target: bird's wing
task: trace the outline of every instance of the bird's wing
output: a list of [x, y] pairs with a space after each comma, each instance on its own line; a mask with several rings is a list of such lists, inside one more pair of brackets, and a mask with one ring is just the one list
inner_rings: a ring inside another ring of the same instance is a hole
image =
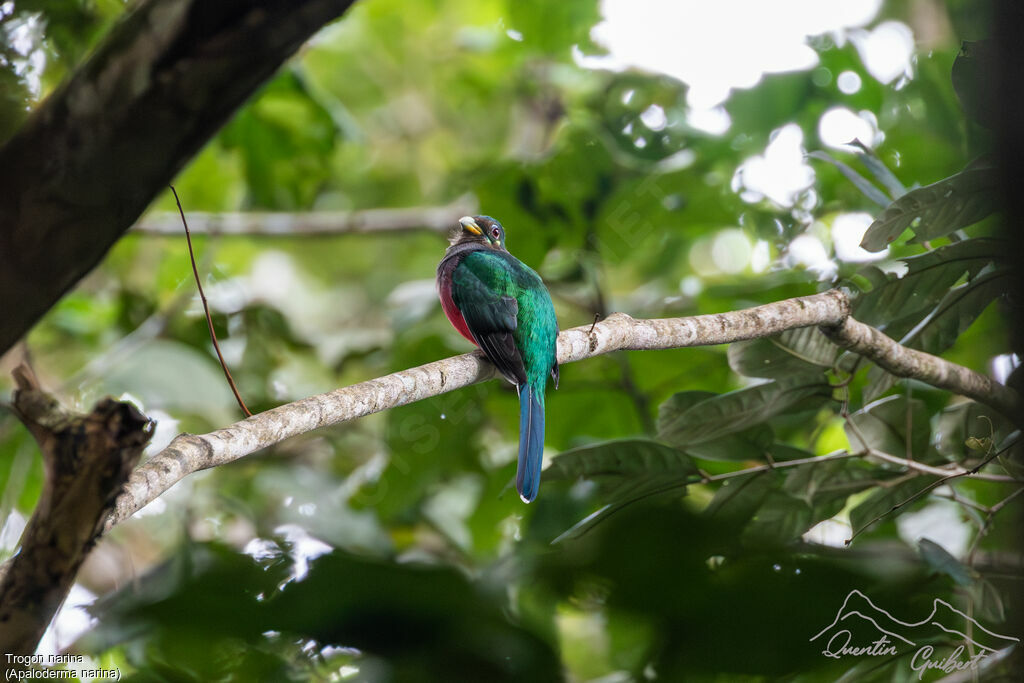
[[513, 295], [514, 284], [504, 259], [490, 257], [486, 254], [474, 253], [463, 260], [453, 273], [452, 298], [462, 315], [471, 334], [487, 357], [508, 380], [518, 385], [526, 382], [526, 373], [522, 357], [515, 343], [513, 333], [517, 326], [518, 302]]

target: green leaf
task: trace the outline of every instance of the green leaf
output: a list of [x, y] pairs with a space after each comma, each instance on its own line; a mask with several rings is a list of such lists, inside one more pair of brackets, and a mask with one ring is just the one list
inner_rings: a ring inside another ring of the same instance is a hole
[[582, 47], [591, 46], [590, 29], [600, 18], [597, 7], [591, 2], [573, 0], [557, 3], [548, 3], [537, 0], [528, 0], [514, 3], [510, 6], [508, 20], [511, 27], [520, 33], [520, 39], [527, 45], [553, 56], [568, 55], [571, 48], [578, 45]]
[[686, 482], [700, 473], [690, 457], [674, 448], [653, 441], [637, 439], [628, 439], [608, 442], [574, 449], [554, 457], [549, 467], [544, 470], [544, 481], [569, 481], [581, 478], [596, 482], [603, 494], [614, 500], [635, 499], [664, 488], [676, 485], [684, 489]]
[[[4, 519], [0, 526], [6, 522], [5, 517], [15, 509], [27, 517], [37, 505], [42, 490], [44, 477], [42, 459], [39, 452], [39, 447], [28, 431], [20, 426], [9, 411], [5, 408], [0, 410], [0, 519]], [[6, 557], [14, 548], [0, 549], [0, 557]]]
[[1019, 431], [1014, 431], [1003, 440], [996, 449], [1004, 453], [997, 458], [1000, 465], [1012, 476], [1018, 479], [1024, 479], [1024, 442], [1017, 441], [1020, 436]]
[[175, 415], [190, 415], [202, 417], [214, 425], [228, 424], [237, 418], [237, 405], [231, 391], [215, 358], [179, 342], [159, 339], [150, 342], [129, 353], [112, 369], [103, 376], [99, 384], [100, 391], [116, 396], [126, 392], [138, 398], [146, 410], [160, 409]]
[[918, 542], [918, 549], [925, 563], [934, 570], [950, 577], [958, 584], [962, 586], [970, 586], [973, 582], [970, 570], [941, 546], [927, 538], [921, 538]]
[[937, 478], [933, 476], [923, 475], [888, 488], [877, 488], [862, 502], [850, 511], [850, 523], [855, 535], [867, 530], [873, 523], [891, 520], [912, 507], [907, 502], [912, 500], [918, 494], [930, 486]]
[[390, 461], [377, 481], [364, 488], [363, 493], [375, 513], [384, 519], [391, 519], [413, 509], [437, 486], [460, 472], [479, 471], [479, 448], [474, 437], [481, 428], [485, 416], [481, 405], [493, 386], [477, 385], [386, 411], [384, 437]]
[[778, 545], [786, 543], [798, 537], [813, 525], [811, 508], [805, 501], [779, 491], [771, 491], [767, 495], [748, 526], [743, 530], [742, 539], [745, 544], [762, 545]]
[[608, 504], [574, 524], [554, 539], [553, 544], [580, 537], [614, 513], [642, 499], [662, 493], [675, 492], [679, 495], [684, 494], [688, 483], [699, 475], [699, 470], [689, 456], [663, 444], [647, 440], [631, 439], [603, 443], [575, 449], [556, 456], [543, 474], [545, 481], [565, 481], [580, 478], [595, 481]]
[[330, 161], [337, 137], [337, 128], [331, 114], [307, 87], [301, 70], [297, 68], [285, 69], [266, 85], [260, 95], [244, 106], [224, 129], [219, 138], [227, 149], [237, 149], [243, 159], [245, 174], [253, 205], [261, 208], [291, 210], [310, 207], [330, 175]]
[[935, 183], [911, 191], [888, 206], [869, 227], [862, 240], [861, 247], [872, 252], [880, 251], [896, 239], [919, 218], [921, 222], [914, 228], [915, 236], [913, 241], [918, 242], [940, 237], [977, 222], [995, 211], [998, 172], [989, 162], [974, 163], [961, 172]]
[[[928, 448], [930, 440], [930, 431], [929, 412], [924, 402], [918, 399], [912, 399], [909, 404], [904, 395], [886, 397], [871, 404], [850, 416], [850, 423], [844, 427], [852, 448], [856, 451], [866, 446], [893, 455], [908, 456], [918, 459], [923, 457]], [[910, 430], [910, 444], [907, 443], [908, 426]], [[906, 453], [909, 445], [910, 453]]]
[[960, 335], [965, 331], [993, 300], [1008, 291], [1009, 272], [1005, 270], [998, 270], [986, 274], [951, 290], [931, 313], [900, 340], [901, 343], [934, 354], [940, 353], [952, 346]]
[[692, 443], [684, 450], [694, 457], [707, 460], [724, 461], [744, 461], [763, 458], [771, 449], [774, 438], [774, 433], [768, 425], [760, 424], [739, 432], [723, 436], [709, 441], [698, 443]]
[[1003, 623], [1006, 619], [1006, 615], [1002, 597], [998, 589], [990, 582], [981, 578], [976, 578], [966, 591], [973, 601], [976, 608], [976, 614], [985, 620], [997, 623]]
[[[176, 670], [173, 680], [286, 680], [280, 674], [255, 678], [228, 675], [238, 664], [237, 658], [224, 656], [226, 647], [241, 641], [249, 649], [271, 648], [280, 640], [268, 630], [288, 635], [284, 639], [314, 640], [320, 646], [354, 647], [384, 659], [395, 680], [422, 680], [423, 670], [440, 680], [553, 681], [561, 679], [558, 661], [550, 645], [525, 627], [508, 619], [501, 594], [484, 592], [459, 571], [450, 567], [428, 567], [361, 557], [336, 551], [317, 557], [293, 580], [283, 576], [281, 561], [267, 568], [246, 555], [214, 546], [196, 546], [185, 564], [175, 559], [94, 607], [103, 615], [102, 626], [88, 633], [86, 649], [91, 651], [118, 642], [131, 641], [180, 656], [170, 658]], [[457, 652], [444, 646], [455, 641], [461, 644]]]
[[991, 128], [994, 122], [995, 114], [999, 110], [997, 76], [1002, 68], [994, 41], [989, 40], [963, 41], [960, 52], [954, 61], [951, 74], [953, 88], [966, 115], [980, 125]]
[[861, 155], [857, 158], [868, 170], [886, 189], [893, 199], [897, 199], [907, 193], [906, 188], [878, 156], [873, 149], [864, 144], [859, 140], [854, 140], [852, 144], [861, 150]]
[[[772, 430], [767, 425], [761, 424], [730, 434], [726, 434], [704, 442], [692, 441], [686, 444], [685, 451], [695, 457], [710, 460], [719, 460], [740, 461], [761, 458], [774, 440]], [[684, 391], [673, 395], [659, 407], [659, 423], [671, 420], [673, 416], [685, 411], [702, 402], [719, 395], [712, 392], [702, 391]]]
[[965, 275], [971, 280], [984, 267], [1006, 253], [1007, 244], [1003, 240], [981, 238], [966, 240], [941, 247], [917, 256], [901, 259], [908, 269], [903, 276], [883, 273], [871, 265], [859, 271], [871, 284], [871, 290], [856, 297], [853, 306], [853, 314], [857, 320], [884, 330], [890, 330], [890, 335], [900, 336], [913, 326], [914, 322], [901, 331], [892, 331], [893, 322], [899, 320], [915, 320], [910, 314], [921, 312], [937, 303]]
[[692, 391], [673, 397], [659, 408], [658, 431], [659, 439], [683, 449], [689, 449], [692, 445], [709, 442], [724, 436], [737, 433], [785, 412], [795, 412], [820, 405], [831, 398], [831, 390], [823, 375], [801, 375], [770, 382], [693, 402]]
[[787, 331], [772, 337], [737, 342], [730, 345], [727, 353], [730, 366], [737, 373], [748, 377], [779, 378], [790, 377], [797, 374], [809, 374], [831, 368], [840, 350], [832, 343], [814, 326]]
[[840, 173], [856, 186], [865, 196], [882, 207], [888, 206], [892, 200], [889, 197], [856, 171], [845, 163], [835, 159], [830, 155], [821, 151], [815, 151], [807, 154], [808, 157], [828, 162], [836, 167]]
[[939, 414], [936, 429], [937, 439], [936, 448], [947, 459], [954, 462], [961, 462], [969, 458], [981, 457], [1013, 431], [1013, 425], [998, 412], [989, 407], [974, 401], [962, 401], [949, 406]]
[[844, 507], [848, 496], [871, 487], [877, 482], [873, 470], [865, 466], [861, 460], [852, 458], [841, 460], [828, 460], [800, 466], [789, 470], [782, 488], [786, 493], [805, 502], [810, 507], [811, 513], [809, 526], [835, 515]]
[[704, 512], [706, 516], [713, 517], [740, 526], [746, 523], [755, 513], [770, 492], [777, 490], [782, 480], [778, 473], [769, 470], [764, 472], [727, 480], [718, 488]]

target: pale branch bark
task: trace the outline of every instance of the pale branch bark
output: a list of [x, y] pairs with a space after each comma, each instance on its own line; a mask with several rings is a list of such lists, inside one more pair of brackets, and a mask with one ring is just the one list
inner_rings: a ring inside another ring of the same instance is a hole
[[822, 330], [835, 344], [868, 358], [885, 370], [900, 377], [913, 378], [939, 388], [951, 391], [991, 406], [1018, 424], [1024, 412], [1024, 403], [1017, 392], [985, 376], [932, 355], [903, 346], [875, 328], [859, 322], [848, 316], [838, 325], [823, 325]]
[[[230, 462], [288, 438], [321, 427], [342, 423], [370, 414], [452, 391], [496, 376], [494, 369], [478, 352], [456, 356], [290, 403], [203, 435], [182, 434], [134, 472], [106, 522], [107, 530], [132, 515], [188, 474]], [[845, 294], [835, 289], [821, 294], [785, 300], [740, 311], [680, 318], [644, 320], [617, 313], [593, 325], [586, 325], [562, 331], [558, 339], [558, 360], [564, 364], [619, 350], [651, 350], [722, 344], [777, 334], [789, 329], [813, 326], [838, 327], [849, 317], [849, 302]], [[978, 395], [972, 388], [985, 379], [975, 373], [933, 356], [921, 354], [922, 375], [961, 378], [962, 385], [951, 379], [945, 388], [955, 392], [971, 390], [978, 400], [993, 406], [990, 396]], [[887, 358], [892, 351], [888, 344], [878, 340], [875, 345], [859, 344], [856, 351], [870, 358]], [[997, 384], [996, 394], [1013, 391]], [[1005, 396], [997, 402], [1006, 405]]]
[[6, 565], [0, 581], [0, 653], [23, 655], [32, 654], [51, 619], [65, 598], [83, 561], [102, 531], [104, 520], [151, 437], [153, 424], [130, 404], [104, 399], [87, 415], [70, 414], [40, 388], [27, 366], [21, 365], [14, 372], [17, 388], [12, 406], [40, 445], [44, 464], [44, 482], [40, 498], [22, 536], [18, 553]]
[[[223, 212], [219, 213], [187, 212], [186, 217], [192, 234], [267, 236], [307, 236], [405, 231], [423, 229], [443, 233], [458, 225], [458, 218], [477, 213], [479, 206], [474, 195], [465, 195], [446, 205], [403, 208], [372, 209], [352, 211], [318, 211], [298, 213], [258, 212]], [[182, 233], [181, 217], [175, 212], [156, 212], [145, 216], [132, 228], [132, 232], [150, 235], [166, 235], [180, 237]]]
[[232, 114], [315, 30], [344, 12], [353, 0], [142, 0], [112, 30], [88, 60], [32, 113], [24, 125], [0, 150], [0, 291], [4, 293], [4, 315], [0, 317], [0, 354], [12, 346], [70, 287], [91, 270], [171, 179]]
[[[917, 472], [942, 477], [949, 479], [966, 476], [972, 474], [971, 470], [955, 465], [951, 465], [944, 467], [937, 467], [918, 462], [909, 458], [897, 456], [872, 448], [866, 448], [866, 454], [892, 464], [898, 465]], [[987, 481], [1009, 483], [1019, 481], [1012, 476], [993, 474], [988, 474], [979, 472], [972, 475], [976, 479]]]
[[423, 365], [290, 403], [255, 415], [224, 428], [202, 435], [180, 434], [166, 448], [134, 470], [106, 523], [106, 530], [128, 518], [188, 474], [228, 463], [291, 437], [319, 428], [337, 424], [465, 387], [495, 377], [494, 367], [478, 353], [468, 353]]

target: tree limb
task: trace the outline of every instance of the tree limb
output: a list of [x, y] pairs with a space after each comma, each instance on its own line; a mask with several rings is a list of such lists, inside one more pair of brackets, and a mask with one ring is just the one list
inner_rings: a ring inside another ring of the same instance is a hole
[[885, 370], [900, 377], [913, 378], [939, 388], [948, 390], [989, 405], [1019, 424], [1024, 413], [1024, 404], [1016, 391], [998, 383], [988, 377], [932, 355], [903, 346], [876, 329], [847, 316], [839, 325], [822, 325], [822, 331], [836, 344], [868, 358]]
[[[404, 231], [422, 229], [444, 233], [457, 224], [460, 217], [473, 214], [479, 210], [476, 198], [471, 195], [463, 195], [448, 205], [389, 209], [373, 209], [354, 211], [318, 211], [298, 213], [270, 212], [223, 212], [219, 213], [187, 212], [186, 217], [192, 234], [268, 236], [307, 236]], [[181, 220], [175, 212], [158, 212], [143, 217], [131, 230], [135, 233], [181, 237]]]
[[151, 437], [153, 424], [132, 405], [107, 398], [99, 402], [90, 414], [80, 415], [67, 412], [50, 396], [43, 392], [27, 366], [21, 365], [13, 372], [18, 387], [14, 396], [14, 409], [38, 442], [43, 456], [45, 477], [40, 499], [23, 533], [18, 554], [7, 564], [0, 581], [0, 652], [21, 655], [32, 654], [51, 619], [70, 589], [80, 566], [102, 531], [104, 520]]
[[[476, 352], [440, 360], [281, 406], [204, 435], [183, 434], [134, 472], [106, 522], [106, 530], [131, 516], [188, 474], [233, 461], [293, 436], [462, 388], [495, 377], [494, 367]], [[723, 344], [752, 338], [772, 336], [788, 329], [823, 325], [834, 331], [849, 319], [849, 300], [837, 289], [820, 294], [781, 301], [739, 311], [682, 318], [644, 320], [617, 313], [593, 325], [586, 325], [561, 332], [558, 339], [558, 362], [568, 363], [619, 350], [649, 350]], [[944, 388], [973, 397], [998, 409], [1016, 410], [1021, 400], [1014, 391], [942, 359], [915, 351], [919, 376], [944, 378]], [[879, 362], [890, 362], [897, 344], [890, 339], [859, 343], [840, 337], [853, 350]], [[976, 390], [985, 382], [992, 384], [992, 393], [986, 396]]]
[[68, 289], [93, 268], [168, 182], [249, 96], [316, 30], [342, 13], [353, 0], [145, 0], [123, 18], [75, 74], [40, 105], [0, 152], [0, 292], [4, 293], [4, 315], [0, 317], [0, 354], [22, 336]]
[[[204, 435], [181, 434], [162, 451], [132, 471], [151, 431], [151, 424], [129, 406], [106, 398], [87, 416], [68, 415], [22, 371], [16, 372], [15, 407], [40, 443], [46, 465], [46, 483], [39, 503], [25, 531], [20, 550], [0, 580], [0, 651], [29, 654], [72, 584], [74, 576], [97, 537], [156, 498], [188, 474], [233, 461], [295, 435], [431, 397], [495, 377], [494, 367], [477, 352], [441, 360], [284, 405]], [[740, 311], [683, 318], [644, 320], [617, 313], [600, 322], [563, 331], [558, 338], [558, 362], [567, 363], [619, 350], [650, 350], [721, 344], [774, 335], [789, 329], [819, 325], [836, 342], [877, 362], [891, 372], [917, 378], [979, 400], [1020, 421], [1021, 399], [1014, 391], [943, 359], [905, 348], [879, 332], [849, 318], [849, 302], [843, 291], [831, 290], [821, 294], [785, 300]], [[951, 476], [973, 476], [973, 471], [935, 470]], [[906, 465], [903, 459], [872, 451], [873, 455]], [[853, 457], [857, 454], [835, 454], [827, 458]], [[750, 472], [776, 467], [771, 463]]]

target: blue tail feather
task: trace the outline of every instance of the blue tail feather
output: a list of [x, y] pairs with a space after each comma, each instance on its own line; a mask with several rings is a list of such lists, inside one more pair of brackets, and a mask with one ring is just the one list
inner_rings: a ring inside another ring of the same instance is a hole
[[527, 503], [532, 502], [535, 498], [539, 488], [543, 454], [545, 418], [544, 411], [543, 394], [528, 385], [521, 385], [520, 390], [520, 435], [518, 464], [516, 486], [522, 500]]

